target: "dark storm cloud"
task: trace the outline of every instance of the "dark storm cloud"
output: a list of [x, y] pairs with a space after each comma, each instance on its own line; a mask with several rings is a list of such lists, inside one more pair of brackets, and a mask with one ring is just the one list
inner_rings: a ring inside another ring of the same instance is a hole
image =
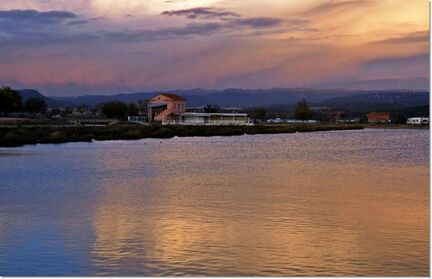
[[132, 30], [114, 31], [110, 31], [102, 32], [102, 36], [108, 40], [129, 41], [150, 41], [157, 40], [174, 38], [178, 37], [196, 35], [210, 35], [222, 31], [224, 27], [220, 24], [216, 23], [206, 23], [204, 24], [189, 24], [183, 27], [175, 28], [166, 28], [151, 30]]
[[[262, 30], [280, 27], [284, 26], [286, 31], [298, 30], [311, 31], [313, 30], [306, 27], [310, 22], [310, 20], [300, 19], [284, 19], [273, 17], [245, 17], [239, 14], [229, 11], [217, 8], [201, 7], [178, 10], [165, 11], [160, 14], [167, 16], [183, 16], [189, 19], [198, 19], [211, 20], [220, 26], [219, 30], [226, 33], [228, 28], [230, 32], [238, 31], [243, 32], [247, 30], [251, 31], [255, 30], [254, 34], [258, 33], [262, 34]], [[266, 34], [271, 30], [265, 30]], [[275, 30], [273, 32], [281, 32]]]
[[[217, 19], [231, 22], [229, 25], [231, 27], [239, 26], [239, 27], [243, 26], [248, 27], [255, 28], [272, 27], [280, 25], [283, 21], [282, 19], [269, 17], [255, 17], [251, 18], [243, 17], [236, 13], [220, 9], [200, 7], [196, 8], [180, 10], [165, 11], [160, 14], [170, 16], [184, 16], [190, 19], [194, 19], [198, 18], [205, 19]], [[295, 23], [305, 23], [301, 21]]]
[[27, 37], [29, 38], [47, 33], [52, 36], [55, 33], [69, 24], [80, 24], [85, 23], [85, 20], [79, 18], [76, 14], [65, 11], [54, 11], [42, 12], [34, 10], [0, 10], [0, 33], [7, 39], [12, 40], [17, 37]]
[[42, 12], [34, 10], [0, 10], [0, 24], [8, 23], [12, 22], [18, 24], [29, 23], [41, 25], [46, 24], [57, 24], [62, 23], [69, 20], [79, 18], [76, 14], [66, 11], [50, 11]]
[[25, 45], [34, 47], [43, 45], [71, 43], [95, 38], [94, 34], [84, 32], [76, 33], [72, 31], [73, 25], [80, 25], [88, 23], [91, 19], [84, 19], [71, 12], [65, 11], [47, 11], [25, 10], [0, 10], [0, 39], [2, 47], [27, 46]]
[[226, 20], [234, 18], [241, 16], [237, 14], [236, 13], [219, 9], [202, 7], [198, 7], [196, 8], [177, 10], [165, 11], [161, 13], [162, 15], [171, 16], [184, 16], [190, 19], [200, 18], [207, 19], [215, 19]]
[[248, 18], [238, 19], [231, 21], [231, 26], [242, 26], [254, 28], [262, 28], [275, 27], [280, 26], [283, 22], [284, 21], [278, 18], [264, 17], [257, 17], [255, 18]]
[[404, 36], [388, 38], [386, 39], [375, 41], [372, 43], [385, 44], [397, 44], [418, 43], [425, 43], [429, 42], [429, 31], [418, 31], [420, 32], [416, 32], [410, 33]]
[[88, 23], [88, 20], [76, 20], [68, 22], [68, 25], [77, 25], [84, 24]]
[[[258, 18], [249, 18], [234, 20], [227, 22], [215, 22], [195, 23], [191, 23], [181, 27], [156, 29], [152, 30], [134, 30], [112, 31], [102, 32], [102, 36], [108, 40], [129, 41], [147, 41], [180, 38], [187, 36], [208, 36], [217, 34], [221, 34], [237, 32], [251, 32], [262, 29], [262, 33], [259, 34], [277, 32], [272, 28], [281, 27], [284, 21], [278, 18], [260, 17]], [[299, 21], [295, 24], [298, 25]], [[302, 25], [307, 23], [303, 22]], [[289, 30], [294, 30], [292, 29], [286, 29]]]
[[87, 42], [98, 41], [116, 41], [127, 42], [150, 41], [182, 38], [192, 36], [205, 36], [219, 34], [240, 32], [246, 34], [256, 31], [267, 33], [280, 26], [286, 22], [294, 26], [305, 25], [308, 21], [298, 20], [285, 21], [278, 18], [267, 17], [245, 18], [232, 12], [210, 8], [195, 8], [187, 10], [165, 12], [164, 15], [185, 15], [190, 18], [197, 16], [208, 19], [212, 18], [225, 19], [221, 21], [195, 22], [179, 27], [169, 27], [156, 29], [132, 30], [106, 30], [92, 31], [73, 28], [77, 25], [90, 24], [90, 22], [100, 18], [83, 18], [73, 13], [66, 11], [50, 11], [46, 12], [33, 10], [8, 10], [0, 11], [0, 39], [4, 47], [8, 47], [28, 45], [37, 46], [55, 44], [63, 44], [83, 41]]

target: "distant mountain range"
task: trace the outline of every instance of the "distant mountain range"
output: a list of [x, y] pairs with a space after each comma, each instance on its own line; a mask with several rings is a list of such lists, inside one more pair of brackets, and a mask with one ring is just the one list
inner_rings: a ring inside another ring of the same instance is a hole
[[[214, 90], [193, 89], [191, 90], [172, 90], [168, 92], [177, 94], [186, 98], [188, 107], [201, 106], [208, 104], [214, 104], [220, 107], [240, 107], [245, 108], [293, 105], [300, 100], [304, 99], [314, 106], [322, 106], [339, 109], [346, 109], [356, 111], [384, 110], [387, 109], [391, 110], [419, 106], [429, 105], [429, 92], [422, 91], [402, 90], [369, 91], [365, 90], [327, 89], [297, 88], [288, 89], [282, 88], [276, 88], [272, 89], [260, 89], [256, 90], [236, 89]], [[90, 106], [95, 106], [101, 103], [117, 100], [129, 103], [147, 99], [161, 92], [140, 92], [127, 94], [107, 95], [90, 95], [71, 97], [47, 97], [35, 90], [30, 89], [20, 90], [24, 100], [30, 97], [39, 97], [44, 99], [50, 107], [76, 107], [82, 104]]]
[[23, 102], [30, 98], [40, 98], [44, 100], [50, 108], [51, 107], [65, 107], [70, 106], [68, 107], [73, 107], [73, 104], [69, 102], [64, 102], [60, 100], [56, 100], [50, 97], [48, 97], [42, 94], [38, 91], [33, 89], [24, 89], [19, 91], [23, 99]]
[[352, 90], [388, 90], [390, 86], [390, 88], [399, 88], [397, 89], [409, 88], [412, 90], [423, 90], [429, 88], [429, 77], [415, 77], [411, 78], [406, 78], [390, 79], [392, 78], [384, 79], [374, 79], [355, 81], [336, 82], [324, 83], [320, 83], [316, 84], [316, 87], [321, 88], [333, 88], [338, 87], [347, 89]]
[[352, 111], [363, 112], [378, 110], [391, 111], [413, 107], [424, 106], [429, 105], [429, 92], [378, 92], [374, 93], [356, 95], [332, 98], [320, 103], [320, 105], [337, 109], [344, 109]]

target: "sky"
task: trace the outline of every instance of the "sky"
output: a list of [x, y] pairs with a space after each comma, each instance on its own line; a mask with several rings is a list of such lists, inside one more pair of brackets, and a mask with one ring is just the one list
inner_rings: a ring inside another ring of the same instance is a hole
[[423, 82], [429, 78], [429, 1], [423, 0], [169, 0], [0, 0], [0, 85], [8, 85], [18, 89], [33, 88], [49, 96], [65, 96], [91, 94], [109, 94], [129, 92], [195, 88], [214, 89], [234, 88], [317, 87], [333, 88], [358, 86], [399, 88], [409, 82]]

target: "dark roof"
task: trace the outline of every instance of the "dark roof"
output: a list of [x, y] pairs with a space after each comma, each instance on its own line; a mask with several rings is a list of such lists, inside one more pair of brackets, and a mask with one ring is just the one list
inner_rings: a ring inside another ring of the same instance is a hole
[[163, 93], [159, 94], [170, 98], [174, 100], [175, 101], [186, 101], [186, 99], [180, 96], [174, 94], [168, 93]]

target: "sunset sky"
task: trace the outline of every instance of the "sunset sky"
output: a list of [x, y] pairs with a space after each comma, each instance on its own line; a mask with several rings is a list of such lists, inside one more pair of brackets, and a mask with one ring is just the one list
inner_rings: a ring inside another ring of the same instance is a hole
[[33, 88], [52, 96], [114, 93], [156, 90], [199, 88], [211, 89], [236, 88], [309, 87], [337, 87], [347, 83], [379, 79], [393, 80], [429, 77], [429, 3], [425, 0], [348, 0], [341, 1], [303, 0], [75, 0], [0, 0], [0, 85], [8, 85], [18, 88]]

